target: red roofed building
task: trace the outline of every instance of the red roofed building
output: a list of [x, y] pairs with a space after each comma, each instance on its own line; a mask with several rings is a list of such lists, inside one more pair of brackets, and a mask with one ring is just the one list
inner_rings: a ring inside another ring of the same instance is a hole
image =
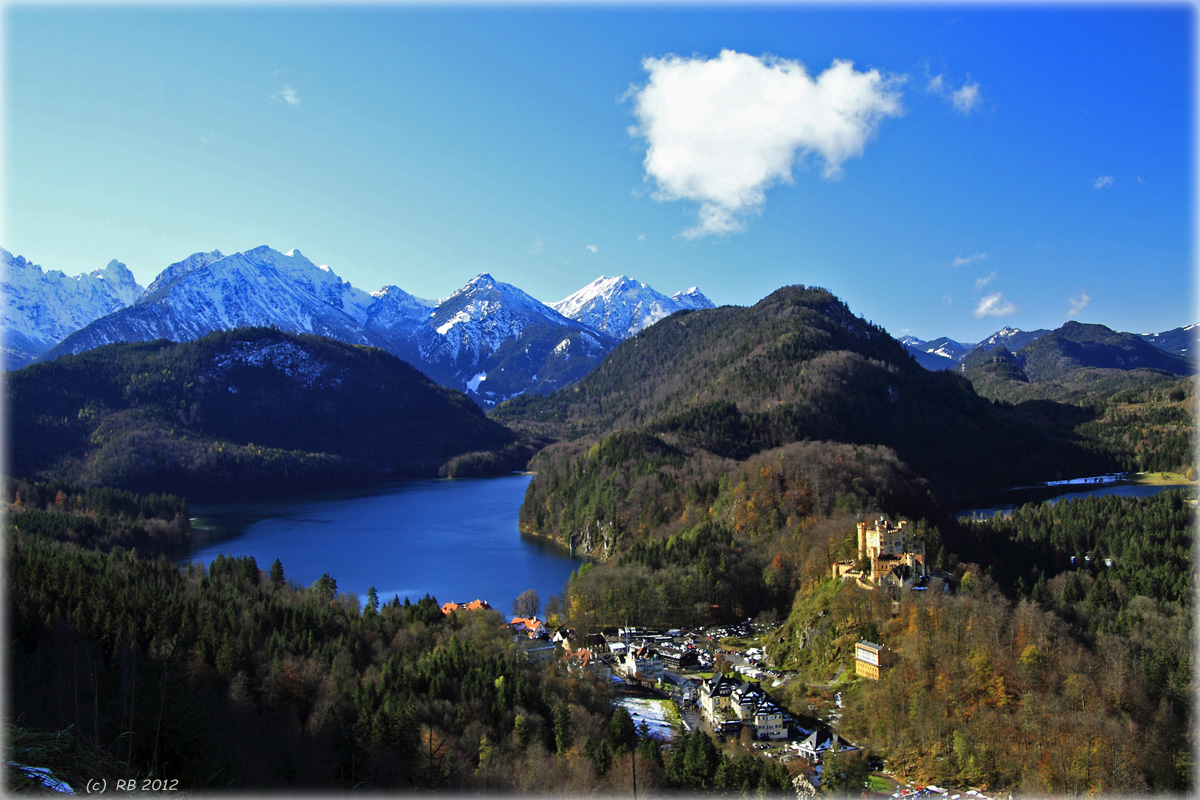
[[509, 625], [512, 628], [519, 634], [524, 633], [530, 638], [546, 638], [550, 635], [545, 622], [536, 618], [527, 618], [513, 617]]
[[441, 608], [442, 612], [447, 615], [458, 610], [466, 610], [470, 611], [477, 610], [491, 610], [492, 608], [487, 602], [477, 598], [476, 600], [463, 604], [452, 602], [445, 603]]

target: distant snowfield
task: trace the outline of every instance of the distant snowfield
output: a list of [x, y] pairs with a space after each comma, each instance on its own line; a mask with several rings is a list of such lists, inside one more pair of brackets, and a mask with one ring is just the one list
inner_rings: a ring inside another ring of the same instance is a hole
[[647, 723], [651, 737], [661, 741], [672, 741], [676, 732], [670, 721], [677, 716], [673, 701], [648, 698], [625, 697], [618, 700], [617, 704], [626, 708], [630, 715], [635, 725], [639, 725], [643, 720]]
[[470, 380], [466, 382], [466, 386], [473, 392], [478, 392], [479, 384], [487, 378], [487, 372], [481, 372], [477, 374]]

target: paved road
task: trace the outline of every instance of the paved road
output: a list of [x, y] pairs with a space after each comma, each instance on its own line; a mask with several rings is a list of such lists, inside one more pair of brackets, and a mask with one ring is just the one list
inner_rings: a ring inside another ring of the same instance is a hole
[[680, 708], [680, 712], [686, 727], [689, 731], [693, 731], [697, 730], [700, 724], [700, 718], [699, 711], [696, 707]]
[[806, 686], [828, 689], [833, 688], [842, 678], [847, 669], [844, 664], [838, 674], [829, 682], [805, 682]]

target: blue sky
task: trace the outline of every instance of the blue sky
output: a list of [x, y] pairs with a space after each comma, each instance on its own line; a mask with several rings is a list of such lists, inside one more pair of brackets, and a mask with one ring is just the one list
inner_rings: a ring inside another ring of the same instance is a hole
[[1194, 12], [1189, 5], [1131, 6], [565, 6], [81, 5], [9, 4], [4, 11], [4, 222], [0, 245], [45, 267], [77, 275], [119, 258], [145, 286], [162, 268], [199, 250], [297, 249], [369, 292], [391, 283], [421, 297], [444, 297], [483, 270], [548, 302], [560, 299], [601, 275], [627, 274], [669, 294], [696, 284], [716, 303], [751, 304], [785, 283], [825, 286], [891, 333], [975, 341], [1002, 327], [1050, 328], [1072, 319], [1143, 333], [1198, 322], [1194, 266]]

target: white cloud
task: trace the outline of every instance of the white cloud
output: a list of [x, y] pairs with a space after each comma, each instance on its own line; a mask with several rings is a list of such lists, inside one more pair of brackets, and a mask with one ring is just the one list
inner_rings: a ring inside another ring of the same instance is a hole
[[645, 178], [655, 184], [654, 198], [661, 201], [689, 200], [699, 202], [699, 224], [684, 233], [690, 238], [741, 231], [745, 215], [762, 211], [766, 190], [777, 183], [791, 183], [793, 165], [809, 156], [821, 159], [825, 179], [839, 179], [844, 161], [860, 155], [884, 118], [902, 114], [898, 78], [886, 77], [877, 70], [855, 71], [852, 62], [837, 60], [814, 80], [800, 62], [768, 56], [758, 57], [724, 49], [717, 58], [667, 56], [645, 59], [642, 65], [650, 77], [645, 86], [631, 88], [638, 123], [629, 132], [646, 140]]
[[1067, 314], [1068, 318], [1074, 318], [1089, 304], [1091, 299], [1089, 295], [1081, 291], [1077, 298], [1068, 298], [1070, 305], [1070, 309]]
[[543, 238], [539, 235], [534, 237], [530, 250], [530, 255], [539, 255], [544, 251], [545, 247]]
[[965, 257], [961, 256], [956, 257], [952, 263], [952, 267], [958, 267], [967, 265], [986, 259], [988, 255], [985, 253], [977, 253]]
[[1140, 175], [1136, 177], [1139, 184], [1140, 185], [1145, 185], [1145, 181]]
[[974, 311], [974, 317], [979, 318], [987, 316], [1001, 316], [1010, 314], [1016, 311], [1016, 306], [1009, 301], [1005, 299], [1002, 293], [996, 293], [987, 296], [982, 299]]
[[1114, 176], [1103, 175], [1098, 177], [1094, 180], [1093, 187], [1095, 189], [1099, 189], [1108, 188], [1112, 186], [1114, 182]]
[[646, 237], [646, 234], [642, 233], [644, 234], [640, 234], [636, 237], [638, 242], [643, 241], [644, 241]]
[[300, 104], [300, 99], [297, 92], [288, 84], [284, 84], [279, 91], [271, 95], [272, 99], [278, 102], [285, 103], [292, 106], [296, 106]]
[[969, 115], [982, 101], [982, 97], [979, 82], [967, 78], [959, 89], [952, 89], [941, 74], [929, 78], [926, 87], [926, 91], [948, 101], [960, 114]]
[[980, 87], [978, 83], [968, 79], [959, 89], [951, 93], [950, 98], [952, 104], [957, 111], [964, 115], [968, 115], [978, 106], [981, 101]]
[[590, 244], [586, 245], [586, 249], [593, 253], [598, 253], [599, 249], [598, 245]]
[[977, 291], [985, 286], [993, 280], [996, 275], [996, 271], [993, 271], [985, 277], [980, 277], [976, 279], [975, 288]]

